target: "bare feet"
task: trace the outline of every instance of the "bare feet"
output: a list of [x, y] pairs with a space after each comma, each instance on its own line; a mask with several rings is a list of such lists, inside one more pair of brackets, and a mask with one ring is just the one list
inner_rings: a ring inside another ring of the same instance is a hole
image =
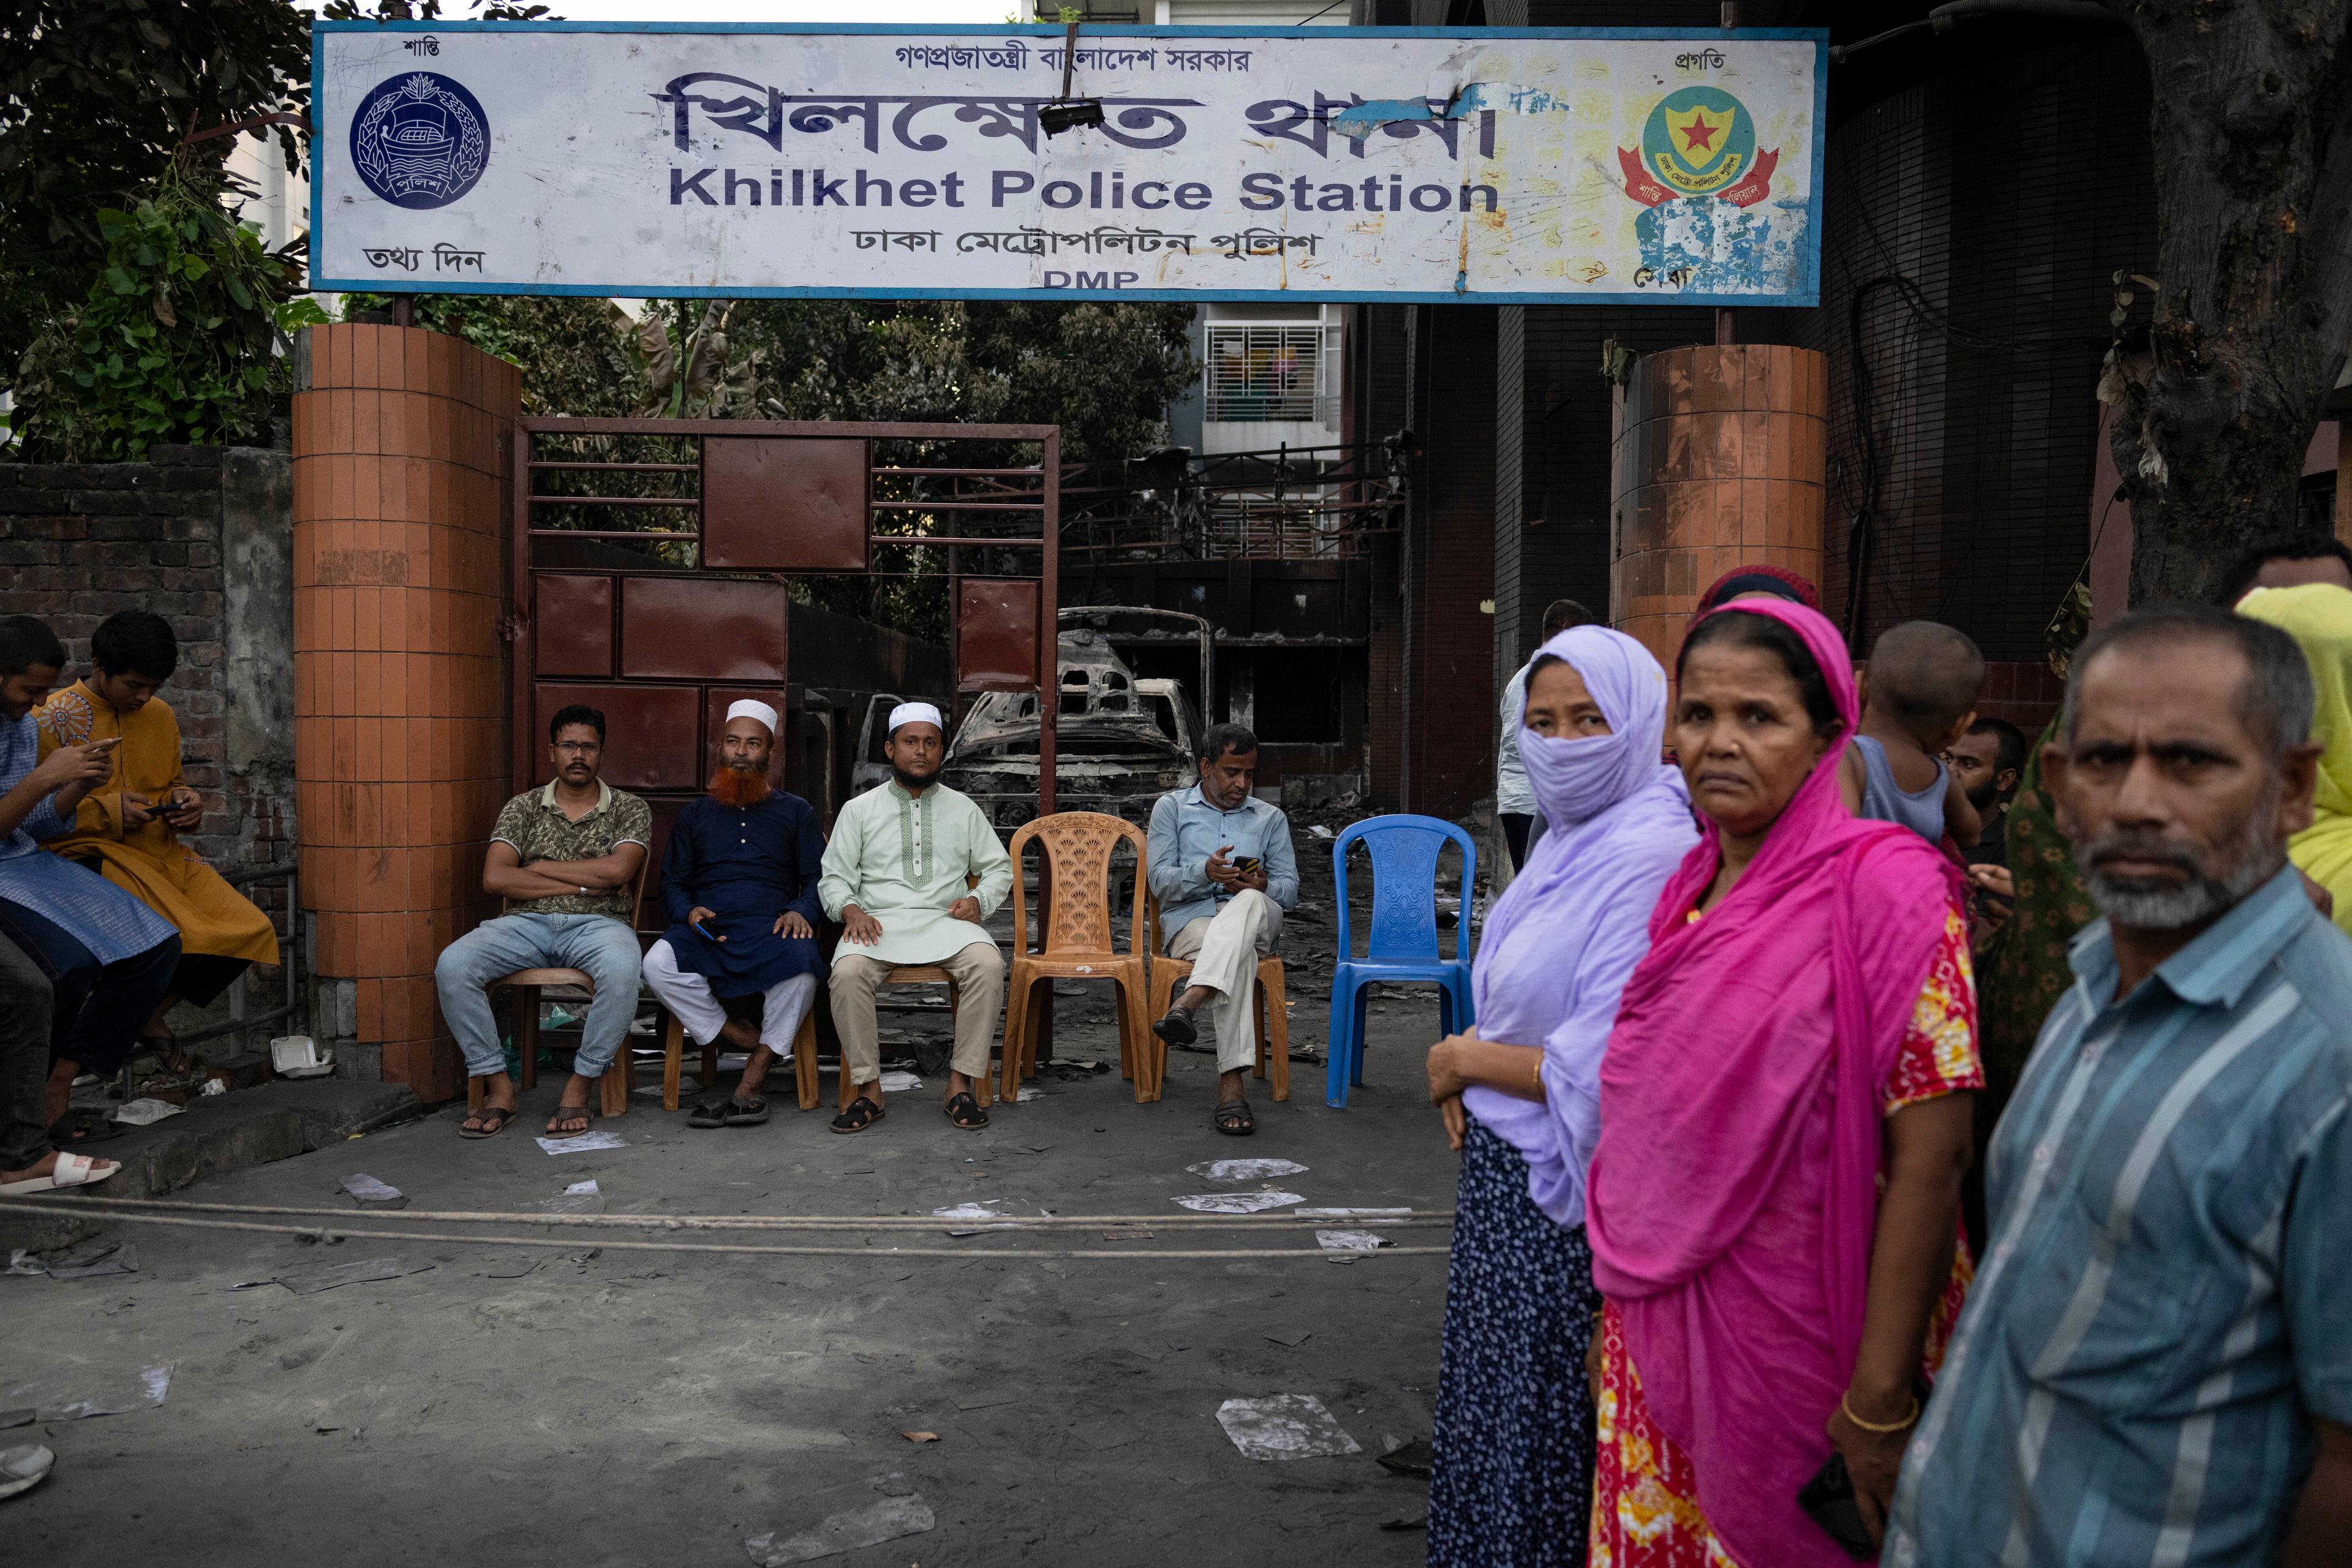
[[730, 1017], [721, 1027], [721, 1037], [729, 1046], [747, 1053], [746, 1066], [733, 1099], [747, 1102], [761, 1095], [766, 1075], [776, 1059], [774, 1053], [761, 1042], [753, 1026], [745, 1021]]

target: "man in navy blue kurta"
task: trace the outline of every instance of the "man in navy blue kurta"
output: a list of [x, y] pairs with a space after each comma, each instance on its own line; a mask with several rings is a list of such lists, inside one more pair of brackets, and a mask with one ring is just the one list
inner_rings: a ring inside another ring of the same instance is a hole
[[[822, 961], [813, 937], [823, 841], [810, 804], [769, 785], [776, 713], [763, 702], [740, 701], [731, 706], [721, 742], [720, 767], [707, 795], [686, 805], [672, 829], [662, 867], [661, 893], [672, 926], [646, 955], [644, 980], [699, 1046], [722, 1037], [750, 1054], [742, 1079], [732, 1095], [705, 1100], [689, 1116], [692, 1126], [751, 1125], [768, 1119], [760, 1087], [772, 1062], [788, 1053], [812, 1002]], [[760, 1029], [727, 1016], [719, 999], [763, 996], [764, 1013]]]

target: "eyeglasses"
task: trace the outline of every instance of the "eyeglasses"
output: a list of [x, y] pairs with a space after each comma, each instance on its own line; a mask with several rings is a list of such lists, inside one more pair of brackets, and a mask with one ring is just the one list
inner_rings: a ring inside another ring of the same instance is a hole
[[560, 752], [593, 752], [601, 750], [601, 742], [553, 742], [553, 749]]

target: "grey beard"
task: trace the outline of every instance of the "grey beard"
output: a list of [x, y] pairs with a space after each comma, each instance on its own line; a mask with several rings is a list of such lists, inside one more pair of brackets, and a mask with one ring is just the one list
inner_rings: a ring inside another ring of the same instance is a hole
[[[2075, 858], [2095, 902], [2114, 923], [2142, 930], [2172, 931], [2210, 920], [2231, 908], [2275, 873], [2284, 860], [2283, 847], [2271, 835], [2277, 803], [2273, 790], [2246, 822], [2234, 843], [2213, 854], [2201, 856], [2186, 843], [2128, 833], [2111, 833], [2075, 844]], [[2126, 847], [2144, 858], [2169, 862], [2189, 875], [2188, 882], [2177, 887], [2157, 887], [2134, 880], [2117, 879], [2095, 868], [2097, 857]], [[2220, 859], [2218, 869], [2208, 869], [2206, 860]]]

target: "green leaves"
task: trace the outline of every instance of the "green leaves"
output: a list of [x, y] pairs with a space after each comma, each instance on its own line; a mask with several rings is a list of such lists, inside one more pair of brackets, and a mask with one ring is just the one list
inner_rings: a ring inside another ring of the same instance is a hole
[[84, 461], [137, 459], [153, 444], [265, 440], [269, 418], [291, 385], [282, 334], [328, 319], [313, 301], [293, 297], [302, 279], [287, 258], [268, 254], [254, 230], [236, 223], [223, 208], [220, 186], [167, 175], [124, 210], [102, 207], [95, 215], [106, 255], [77, 311], [50, 324], [26, 355], [12, 420], [27, 458]]

